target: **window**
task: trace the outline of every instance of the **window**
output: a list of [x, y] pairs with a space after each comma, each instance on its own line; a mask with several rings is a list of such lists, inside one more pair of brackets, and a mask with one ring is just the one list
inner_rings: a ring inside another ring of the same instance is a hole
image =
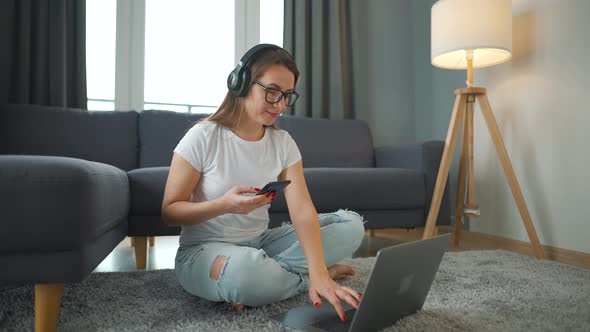
[[[227, 92], [226, 78], [244, 52], [258, 42], [282, 45], [283, 25], [283, 0], [217, 0], [213, 1], [197, 0], [87, 0], [87, 54], [88, 110], [140, 109], [157, 109], [196, 113], [210, 113], [216, 110]], [[136, 43], [141, 38], [145, 38], [145, 43]], [[144, 67], [143, 72], [137, 72], [137, 67]], [[121, 48], [116, 50], [116, 40]]]
[[115, 48], [116, 26], [116, 0], [88, 0], [86, 4], [86, 41], [87, 84], [88, 104], [88, 109], [95, 110], [114, 110], [115, 86]]
[[260, 43], [268, 43], [283, 46], [284, 15], [284, 0], [260, 0]]
[[[178, 1], [146, 0], [145, 62], [145, 80], [144, 97], [145, 103], [169, 103], [205, 106], [214, 106], [221, 102], [227, 91], [226, 82], [227, 74], [234, 65], [234, 43], [229, 41], [235, 40], [234, 33], [235, 28], [233, 19], [234, 15], [234, 0], [196, 1], [188, 0]], [[184, 111], [174, 104], [171, 110]]]

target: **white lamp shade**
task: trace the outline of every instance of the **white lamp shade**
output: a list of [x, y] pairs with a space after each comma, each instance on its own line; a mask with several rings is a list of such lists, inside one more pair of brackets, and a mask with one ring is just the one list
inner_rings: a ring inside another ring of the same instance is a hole
[[512, 48], [512, 7], [511, 0], [440, 0], [431, 7], [431, 61], [434, 66], [450, 69], [467, 69], [466, 50], [473, 50], [473, 67], [477, 68], [495, 65], [510, 60]]

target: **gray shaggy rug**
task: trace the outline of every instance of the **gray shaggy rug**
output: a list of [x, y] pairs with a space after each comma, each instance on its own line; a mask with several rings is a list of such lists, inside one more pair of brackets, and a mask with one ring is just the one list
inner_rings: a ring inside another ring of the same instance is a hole
[[[590, 270], [545, 260], [541, 261], [506, 251], [469, 251], [445, 254], [423, 309], [389, 327], [385, 331], [590, 331]], [[182, 290], [176, 281], [172, 269], [143, 272], [119, 273], [93, 273], [82, 283], [65, 285], [58, 330], [63, 331], [266, 331], [285, 330], [280, 324], [268, 319], [271, 315], [307, 302], [307, 293], [281, 302], [258, 308], [248, 308], [244, 314], [234, 313], [227, 304], [211, 302], [194, 297]], [[33, 304], [33, 287], [27, 286], [0, 290], [0, 331], [17, 331], [32, 330], [34, 321]], [[357, 258], [346, 261], [357, 269], [356, 276], [341, 283], [362, 291], [375, 258]]]

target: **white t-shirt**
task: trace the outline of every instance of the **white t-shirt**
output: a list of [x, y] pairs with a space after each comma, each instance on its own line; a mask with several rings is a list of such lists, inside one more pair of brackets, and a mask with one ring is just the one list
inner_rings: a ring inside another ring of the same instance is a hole
[[[235, 185], [242, 185], [262, 188], [266, 183], [277, 180], [280, 172], [301, 160], [301, 154], [294, 140], [286, 131], [266, 127], [264, 137], [257, 141], [247, 141], [241, 138], [228, 129], [211, 121], [202, 121], [193, 126], [180, 141], [174, 151], [201, 173], [201, 177], [192, 194], [192, 202], [208, 201], [220, 197]], [[190, 245], [208, 241], [240, 242], [254, 239], [267, 229], [269, 220], [268, 209], [271, 205], [266, 205], [255, 210], [248, 214], [225, 214], [201, 223], [182, 227], [180, 238], [180, 245]]]

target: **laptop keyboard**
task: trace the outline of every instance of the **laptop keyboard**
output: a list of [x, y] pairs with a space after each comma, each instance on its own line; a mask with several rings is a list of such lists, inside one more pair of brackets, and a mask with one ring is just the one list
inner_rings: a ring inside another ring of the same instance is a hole
[[312, 326], [328, 331], [343, 332], [349, 331], [350, 325], [354, 316], [356, 309], [352, 308], [344, 312], [347, 317], [347, 321], [343, 322], [337, 315], [314, 323]]

